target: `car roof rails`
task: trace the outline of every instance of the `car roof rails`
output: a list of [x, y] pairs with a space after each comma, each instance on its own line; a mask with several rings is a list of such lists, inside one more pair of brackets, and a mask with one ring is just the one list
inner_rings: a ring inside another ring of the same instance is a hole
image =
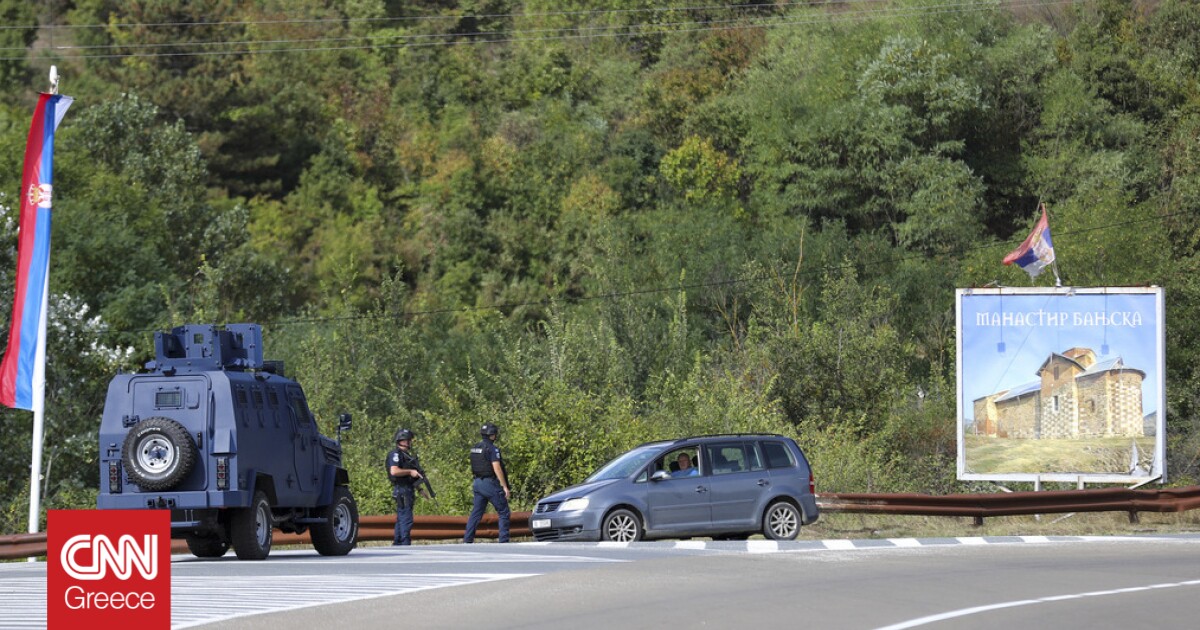
[[721, 433], [719, 434], [709, 434], [677, 439], [673, 443], [677, 443], [690, 440], [715, 438], [738, 437], [786, 437], [782, 435], [771, 433]]

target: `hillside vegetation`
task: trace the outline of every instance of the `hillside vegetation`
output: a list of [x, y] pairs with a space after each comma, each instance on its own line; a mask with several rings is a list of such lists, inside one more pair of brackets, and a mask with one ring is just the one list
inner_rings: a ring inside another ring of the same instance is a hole
[[[183, 3], [120, 0], [1, 1], [6, 28], [0, 31], [0, 170], [5, 248], [0, 248], [0, 311], [11, 309], [16, 236], [15, 203], [31, 107], [52, 62], [75, 102], [59, 130], [56, 150], [44, 503], [47, 508], [92, 507], [98, 481], [96, 433], [109, 377], [153, 358], [152, 331], [186, 323], [260, 322], [268, 353], [304, 384], [326, 434], [343, 411], [356, 417], [345, 447], [362, 514], [393, 510], [382, 463], [396, 428], [410, 428], [441, 503], [419, 502], [418, 513], [466, 513], [470, 502], [466, 452], [484, 421], [498, 424], [519, 510], [640, 441], [698, 433], [768, 431], [795, 436], [813, 460], [819, 491], [939, 493], [983, 489], [955, 481], [955, 287], [1030, 284], [1027, 274], [999, 262], [1033, 226], [1039, 201], [1047, 204], [1064, 285], [1160, 285], [1166, 292], [1168, 472], [1173, 485], [1200, 479], [1200, 255], [1200, 5], [1189, 0], [1036, 2], [922, 0], [740, 3], [684, 0], [201, 0]], [[32, 414], [4, 409], [0, 414], [0, 533], [24, 530]]]

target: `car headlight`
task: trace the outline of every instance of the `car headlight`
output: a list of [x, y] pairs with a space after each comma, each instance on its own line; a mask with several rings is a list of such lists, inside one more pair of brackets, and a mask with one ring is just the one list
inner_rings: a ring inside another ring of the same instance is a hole
[[560, 506], [560, 511], [578, 511], [587, 508], [589, 504], [589, 498], [574, 498], [566, 501]]

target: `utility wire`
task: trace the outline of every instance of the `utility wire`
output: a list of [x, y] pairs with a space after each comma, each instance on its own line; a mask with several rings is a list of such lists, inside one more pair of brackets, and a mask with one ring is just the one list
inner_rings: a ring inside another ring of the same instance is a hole
[[[782, 17], [748, 21], [744, 19], [707, 21], [700, 25], [696, 21], [496, 31], [482, 31], [471, 33], [412, 34], [404, 35], [262, 40], [239, 40], [153, 44], [111, 44], [87, 46], [59, 46], [48, 49], [56, 52], [70, 50], [169, 48], [213, 46], [285, 45], [272, 48], [243, 48], [231, 50], [55, 55], [59, 60], [223, 56], [355, 50], [378, 50], [459, 45], [478, 45], [648, 36], [747, 29], [806, 26], [820, 24], [856, 22], [878, 17], [896, 17], [991, 11], [1003, 7], [1008, 9], [1073, 4], [1087, 0], [980, 0], [930, 5], [893, 7], [865, 10], [848, 10], [830, 14], [790, 19]], [[290, 46], [286, 45], [319, 42], [360, 41], [364, 39], [398, 43], [374, 43], [340, 46]], [[1, 57], [5, 61], [23, 60], [27, 57], [21, 55]], [[0, 50], [26, 50], [19, 47], [7, 47]], [[529, 37], [520, 36], [527, 33], [535, 34]]]
[[722, 10], [747, 10], [825, 6], [842, 8], [853, 5], [891, 3], [895, 0], [858, 0], [848, 3], [837, 0], [812, 0], [797, 2], [775, 2], [674, 7], [653, 7], [622, 9], [603, 9], [509, 13], [412, 16], [361, 18], [340, 17], [324, 18], [300, 18], [276, 20], [241, 20], [209, 22], [104, 23], [21, 26], [0, 26], [0, 30], [37, 30], [41, 28], [74, 30], [148, 27], [161, 28], [268, 25], [338, 24], [416, 22], [507, 19], [566, 16], [605, 16], [656, 13], [677, 13]]

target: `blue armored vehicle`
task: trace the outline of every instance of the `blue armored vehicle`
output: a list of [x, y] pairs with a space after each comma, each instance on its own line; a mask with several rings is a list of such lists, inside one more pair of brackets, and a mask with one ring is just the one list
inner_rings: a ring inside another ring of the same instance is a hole
[[117, 374], [110, 383], [99, 432], [100, 472], [99, 509], [170, 509], [173, 537], [185, 539], [191, 552], [198, 557], [221, 557], [232, 546], [239, 559], [265, 559], [270, 553], [273, 528], [296, 533], [310, 532], [314, 548], [322, 555], [346, 555], [357, 545], [358, 513], [342, 458], [339, 433], [350, 426], [350, 415], [341, 415], [337, 441], [321, 436], [300, 385], [285, 376], [281, 362], [264, 361], [261, 326], [253, 324], [230, 324], [221, 329], [211, 325], [188, 325], [155, 334], [155, 360], [146, 364], [147, 373]]

